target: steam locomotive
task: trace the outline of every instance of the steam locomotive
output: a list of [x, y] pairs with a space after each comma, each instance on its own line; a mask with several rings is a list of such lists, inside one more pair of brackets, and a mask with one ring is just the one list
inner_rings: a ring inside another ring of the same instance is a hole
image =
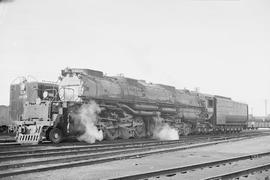
[[180, 90], [172, 86], [160, 84], [147, 83], [146, 81], [133, 79], [121, 76], [105, 76], [103, 72], [87, 69], [75, 69], [65, 68], [61, 73], [57, 94], [44, 90], [42, 97], [38, 98], [35, 103], [24, 103], [24, 111], [18, 123], [17, 141], [20, 143], [37, 143], [45, 139], [49, 140], [55, 143], [61, 142], [65, 137], [78, 136], [83, 134], [86, 127], [78, 122], [78, 114], [82, 106], [89, 104], [94, 101], [100, 109], [94, 124], [100, 132], [102, 132], [105, 139], [113, 140], [119, 138], [124, 138], [122, 139], [149, 137], [153, 136], [154, 131], [156, 127], [161, 125], [166, 124], [177, 131], [179, 135], [188, 135], [192, 133], [227, 132], [238, 132], [247, 126], [248, 116], [248, 105], [234, 101], [230, 98], [219, 96], [210, 95], [184, 89]]

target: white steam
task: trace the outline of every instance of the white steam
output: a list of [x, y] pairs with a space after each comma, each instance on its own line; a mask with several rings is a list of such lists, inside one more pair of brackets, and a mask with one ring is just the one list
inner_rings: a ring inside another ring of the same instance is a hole
[[158, 124], [160, 125], [156, 126], [153, 132], [153, 136], [155, 139], [164, 140], [179, 140], [179, 135], [177, 130], [171, 127], [167, 124]]
[[84, 128], [84, 133], [77, 138], [79, 141], [83, 141], [89, 143], [95, 143], [96, 140], [101, 141], [103, 138], [103, 132], [96, 127], [97, 119], [97, 115], [101, 110], [99, 106], [93, 101], [91, 101], [90, 104], [85, 104], [81, 106], [78, 116], [79, 116], [80, 123]]

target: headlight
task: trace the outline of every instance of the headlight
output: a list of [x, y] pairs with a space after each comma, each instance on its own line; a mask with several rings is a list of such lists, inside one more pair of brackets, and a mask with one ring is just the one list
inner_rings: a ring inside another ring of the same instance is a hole
[[49, 92], [45, 91], [43, 93], [43, 98], [44, 100], [47, 96], [48, 98], [48, 93]]

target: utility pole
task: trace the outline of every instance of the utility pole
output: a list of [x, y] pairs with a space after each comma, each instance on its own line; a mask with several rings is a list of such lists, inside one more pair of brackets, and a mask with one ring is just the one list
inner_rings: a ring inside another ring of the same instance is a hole
[[265, 116], [266, 118], [268, 114], [267, 111], [267, 99], [265, 99]]

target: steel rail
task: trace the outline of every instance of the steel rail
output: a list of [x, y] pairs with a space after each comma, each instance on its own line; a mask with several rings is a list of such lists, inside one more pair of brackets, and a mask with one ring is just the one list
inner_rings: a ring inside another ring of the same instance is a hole
[[151, 139], [133, 139], [125, 140], [121, 139], [123, 140], [116, 140], [112, 142], [113, 141], [105, 141], [97, 142], [93, 144], [88, 144], [84, 142], [74, 141], [69, 142], [65, 142], [58, 144], [54, 144], [49, 141], [45, 141], [41, 144], [34, 145], [30, 144], [26, 144], [22, 145], [16, 142], [8, 143], [0, 143], [0, 147], [1, 149], [5, 148], [20, 148], [37, 147], [50, 146], [57, 147], [62, 146], [79, 145], [87, 145], [85, 146], [94, 145], [105, 145], [119, 143], [134, 142], [154, 141], [158, 141], [157, 140]]
[[[269, 156], [270, 152], [265, 152], [263, 153], [259, 153], [248, 155], [241, 156], [219, 160], [196, 164], [186, 166], [182, 166], [178, 167], [165, 169], [149, 172], [131, 175], [113, 178], [110, 180], [123, 180], [127, 179], [129, 180], [144, 179], [156, 177], [163, 179], [159, 176], [173, 176], [179, 173], [186, 173], [187, 171], [191, 171], [197, 169], [198, 169], [215, 166], [234, 162], [244, 160], [253, 159], [265, 156]], [[245, 175], [249, 172], [258, 170], [263, 168], [268, 169], [270, 168], [270, 163], [268, 164], [254, 167], [238, 171], [235, 171], [231, 173], [227, 173], [217, 176], [210, 177], [205, 179], [205, 180], [222, 179], [227, 179], [242, 176], [240, 175]]]
[[188, 143], [191, 144], [197, 143], [201, 141], [206, 142], [204, 141], [208, 142], [216, 140], [221, 140], [228, 139], [239, 138], [239, 136], [235, 137], [214, 137], [211, 139], [208, 138], [192, 139], [187, 142], [183, 140], [173, 141], [155, 141], [145, 142], [147, 141], [140, 142], [120, 143], [107, 146], [103, 145], [83, 146], [67, 147], [48, 149], [43, 149], [24, 151], [26, 150], [14, 151], [0, 152], [0, 161], [5, 161], [30, 158], [47, 157], [61, 155], [61, 156], [66, 155], [79, 154], [95, 152], [103, 152], [107, 151], [116, 150], [116, 149], [120, 150], [124, 148], [139, 148], [157, 146], [167, 145], [171, 145], [171, 147], [186, 144]]
[[[54, 144], [49, 141], [43, 141], [41, 144], [35, 145], [28, 144], [22, 145], [16, 142], [15, 140], [10, 142], [9, 140], [7, 141], [2, 139], [1, 141], [0, 139], [0, 146], [1, 148], [18, 147], [31, 147], [48, 146], [48, 145], [55, 146], [61, 146], [70, 145], [70, 142], [65, 142], [58, 144]], [[226, 136], [235, 135], [235, 133], [228, 134], [224, 133], [220, 133], [222, 134], [204, 134], [206, 135], [195, 134], [187, 136], [180, 136], [180, 139], [188, 139], [194, 137], [208, 137], [219, 136], [223, 135]], [[153, 141], [153, 139], [142, 138], [140, 139], [132, 139], [127, 140], [121, 139], [115, 140], [113, 141], [114, 143], [117, 142], [136, 141]], [[244, 132], [236, 133], [240, 135], [249, 134], [255, 134], [260, 133], [258, 134], [265, 133], [270, 133], [270, 131], [242, 131]], [[96, 144], [112, 144], [112, 141], [107, 140], [99, 142], [94, 143]], [[74, 144], [84, 144], [86, 143], [77, 141], [74, 139], [76, 141], [70, 141]]]
[[82, 166], [95, 164], [107, 162], [124, 159], [134, 158], [138, 158], [151, 155], [156, 154], [171, 152], [207, 146], [224, 143], [234, 141], [238, 141], [244, 138], [238, 138], [240, 139], [227, 140], [217, 141], [186, 146], [170, 148], [156, 148], [158, 147], [150, 148], [146, 148], [138, 150], [138, 149], [133, 150], [112, 152], [104, 153], [99, 154], [74, 157], [55, 159], [50, 160], [46, 161], [39, 161], [27, 163], [16, 164], [6, 165], [0, 166], [1, 172], [0, 173], [0, 177], [12, 176], [21, 174], [37, 172], [66, 168]]
[[12, 139], [0, 139], [0, 144], [3, 143], [9, 143], [16, 142], [15, 138], [14, 136], [14, 140]]
[[[16, 142], [9, 142], [11, 143], [5, 142], [0, 143], [0, 147], [3, 148], [8, 148], [12, 147], [16, 148], [27, 147], [32, 147], [49, 146], [47, 145], [53, 146], [57, 146], [55, 147], [62, 146], [69, 146], [71, 143], [77, 145], [103, 145], [119, 143], [134, 142], [152, 142], [159, 141], [156, 139], [145, 138], [141, 138], [139, 139], [129, 139], [127, 140], [123, 139], [119, 139], [111, 141], [112, 140], [107, 140], [99, 142], [95, 142], [94, 144], [88, 144], [84, 142], [75, 141], [69, 142], [65, 142], [58, 144], [52, 144], [51, 142], [47, 141], [46, 141], [41, 144], [34, 145], [28, 144], [22, 145]], [[208, 137], [219, 136], [217, 135], [203, 135], [205, 136], [197, 135], [192, 135], [190, 136], [182, 136], [181, 135], [180, 140], [190, 139], [188, 138], [193, 138], [198, 137], [196, 138], [206, 137], [204, 138]], [[178, 140], [174, 140], [172, 141], [176, 141]]]
[[247, 176], [252, 173], [259, 172], [257, 171], [269, 170], [270, 168], [270, 163], [268, 163], [261, 165], [252, 167], [250, 168], [243, 169], [236, 171], [231, 172], [222, 174], [223, 175], [214, 176], [203, 179], [206, 180], [221, 180], [219, 179], [225, 180], [234, 178], [238, 178], [242, 176]]
[[[81, 149], [98, 149], [111, 148], [122, 146], [134, 146], [138, 145], [139, 146], [145, 144], [173, 144], [186, 143], [186, 140], [181, 139], [179, 140], [174, 140], [160, 141], [156, 140], [142, 141], [132, 141], [109, 144], [87, 144], [71, 146], [74, 144], [69, 144], [71, 145], [67, 147], [65, 146], [58, 146], [54, 147], [48, 146], [46, 146], [51, 148], [49, 149], [26, 149], [22, 146], [19, 150], [9, 149], [4, 149], [2, 152], [0, 149], [0, 157], [3, 156], [16, 155], [21, 154], [19, 155], [30, 154], [41, 153], [50, 152], [69, 151]], [[207, 140], [210, 138], [208, 137], [203, 137], [195, 139], [196, 140]], [[227, 137], [214, 137], [211, 139], [224, 139]], [[191, 138], [191, 142], [195, 141], [192, 139]]]
[[[72, 151], [74, 148], [87, 149], [90, 147], [94, 147], [98, 148], [107, 146], [113, 147], [127, 144], [132, 143], [134, 144], [150, 142], [161, 142], [165, 144], [166, 144], [167, 141], [159, 141], [152, 139], [133, 139], [128, 141], [124, 141], [118, 140], [113, 143], [109, 141], [105, 142], [100, 142], [93, 144], [88, 144], [81, 142], [70, 143], [60, 144], [53, 144], [49, 145], [45, 144], [38, 145], [18, 146], [13, 147], [7, 146], [9, 147], [4, 147], [0, 145], [0, 159], [2, 160], [8, 160], [8, 156], [10, 157], [11, 154], [21, 154], [17, 157], [21, 159], [20, 155], [27, 154], [28, 157], [32, 157], [29, 154], [40, 152], [40, 153], [45, 151], [50, 152], [54, 151], [53, 150], [54, 148], [61, 152], [60, 148], [62, 149], [66, 148]], [[225, 138], [229, 139], [242, 137], [246, 136], [250, 136], [265, 135], [270, 134], [270, 132], [262, 131], [264, 132], [246, 132], [234, 134], [221, 134], [221, 136], [215, 135], [210, 135], [204, 136], [196, 135], [185, 137], [181, 137], [180, 140], [168, 141], [168, 145], [172, 142], [176, 142], [181, 143], [185, 141], [185, 140], [189, 141], [194, 138], [201, 139], [203, 140], [209, 138], [213, 139], [214, 138], [220, 139]], [[43, 151], [39, 149], [42, 145], [43, 148], [43, 146], [50, 147]], [[26, 148], [34, 148], [30, 150]], [[5, 150], [9, 152], [7, 154]], [[39, 150], [34, 150], [35, 148]], [[69, 147], [72, 146], [74, 147]], [[15, 150], [18, 149], [20, 150]], [[11, 159], [13, 158], [12, 156]], [[2, 159], [1, 158], [2, 155]]]
[[[73, 167], [88, 165], [101, 163], [130, 158], [139, 158], [143, 156], [148, 156], [148, 155], [164, 153], [194, 148], [207, 146], [217, 144], [236, 141], [246, 139], [251, 137], [251, 135], [247, 137], [241, 137], [227, 138], [227, 140], [216, 141], [212, 142], [198, 144], [178, 147], [170, 148], [172, 147], [165, 148], [163, 147], [159, 148], [155, 147], [155, 149], [151, 148], [137, 149], [125, 151], [118, 152], [107, 152], [104, 158], [104, 153], [99, 155], [95, 154], [95, 155], [82, 156], [63, 158], [44, 161], [24, 163], [18, 164], [19, 163], [1, 166], [2, 173], [0, 171], [0, 177], [3, 177], [15, 175], [28, 173], [44, 171], [58, 169]], [[253, 135], [254, 137], [258, 137], [258, 133], [257, 136]], [[266, 134], [260, 134], [261, 136]]]
[[[55, 156], [59, 158], [52, 159], [40, 160], [36, 160], [28, 162], [9, 164], [11, 163], [0, 165], [0, 170], [3, 170], [13, 168], [26, 167], [33, 166], [41, 164], [47, 164], [61, 162], [69, 162], [79, 160], [89, 159], [98, 158], [106, 156], [115, 155], [123, 153], [124, 154], [138, 152], [151, 151], [161, 149], [165, 149], [165, 152], [169, 150], [174, 150], [174, 149], [178, 150], [182, 150], [186, 146], [182, 146], [174, 145], [176, 146], [168, 145], [155, 145], [147, 147], [135, 148], [132, 147], [128, 149], [126, 148], [117, 149], [109, 151], [101, 152], [92, 152], [91, 154], [87, 153], [87, 155], [81, 155], [81, 153], [77, 153], [78, 156], [66, 157], [63, 158], [64, 155], [60, 155], [60, 159], [59, 156]], [[219, 140], [221, 141], [208, 142], [200, 143], [203, 144], [210, 145], [214, 143], [219, 143], [225, 141], [223, 140]], [[196, 143], [195, 146], [199, 146]], [[225, 140], [226, 142], [230, 140]], [[191, 144], [189, 148], [192, 146]]]
[[[21, 144], [15, 142], [9, 143], [1, 143], [0, 141], [0, 147], [1, 149], [14, 148], [22, 148], [41, 147], [45, 146], [60, 147], [73, 145], [84, 146], [106, 146], [118, 144], [123, 143], [127, 143], [136, 142], [134, 143], [141, 142], [155, 142], [160, 141], [156, 139], [145, 138], [142, 138], [138, 139], [127, 139], [129, 140], [123, 139], [119, 139], [112, 141], [107, 140], [99, 142], [96, 142], [92, 144], [90, 144], [83, 142], [75, 141], [69, 142], [65, 142], [58, 144], [54, 144], [48, 141], [46, 141], [41, 144], [34, 145], [30, 144], [21, 145]], [[184, 136], [179, 138], [181, 139], [177, 140], [168, 140], [171, 141], [171, 142], [174, 141], [184, 140], [192, 138], [204, 138], [216, 136], [219, 137], [221, 136], [213, 135], [202, 136], [198, 135], [193, 135], [191, 136]]]
[[[0, 152], [0, 162], [11, 160], [13, 160], [31, 158], [47, 157], [60, 155], [61, 156], [66, 155], [79, 154], [83, 154], [97, 152], [104, 152], [108, 151], [125, 149], [136, 148], [152, 147], [161, 146], [166, 146], [170, 145], [171, 147], [181, 145], [186, 143], [183, 141], [180, 141], [176, 142], [161, 142], [141, 143], [131, 144], [131, 143], [123, 145], [106, 146], [97, 148], [98, 147], [82, 147], [62, 148], [42, 150], [35, 150], [27, 152], [25, 152], [19, 153], [22, 151], [4, 152]], [[200, 140], [195, 140], [191, 142], [193, 143], [197, 142]]]
[[[71, 142], [66, 142], [58, 144], [52, 144], [49, 142], [44, 142], [43, 144], [33, 145], [21, 145], [17, 143], [5, 144], [7, 143], [0, 143], [0, 152], [6, 150], [10, 151], [10, 148], [17, 149], [15, 148], [19, 148], [21, 150], [23, 148], [37, 148], [45, 146], [46, 147], [50, 146], [51, 147], [61, 147], [74, 145], [83, 146], [108, 146], [123, 143], [128, 143], [135, 142], [133, 143], [142, 142], [155, 142], [159, 140], [151, 139], [130, 139], [128, 140], [116, 140], [113, 142], [109, 141], [105, 141], [99, 142], [93, 144], [89, 144], [82, 142], [75, 142], [69, 143]], [[220, 137], [228, 138], [238, 136], [250, 136], [264, 134], [270, 134], [270, 130], [269, 132], [264, 132], [266, 131], [262, 132], [244, 132], [236, 134], [232, 134], [208, 135], [198, 135], [186, 136], [180, 137], [180, 140], [188, 140], [192, 138], [199, 138], [203, 139], [207, 138]], [[175, 141], [179, 141], [179, 140], [172, 140]]]

